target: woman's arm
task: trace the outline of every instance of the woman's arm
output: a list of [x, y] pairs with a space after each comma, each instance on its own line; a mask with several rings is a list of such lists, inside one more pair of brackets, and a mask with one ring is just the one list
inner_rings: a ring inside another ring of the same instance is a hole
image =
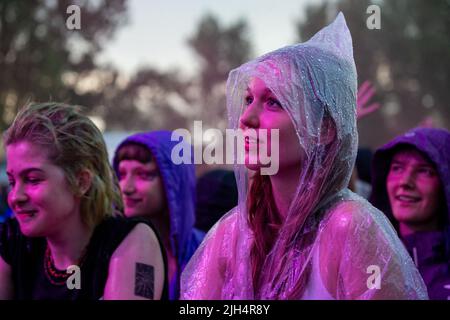
[[11, 266], [6, 263], [0, 255], [0, 300], [9, 300], [13, 299], [13, 292], [12, 273]]
[[109, 272], [105, 288], [104, 295], [104, 300], [143, 300], [147, 299], [154, 300], [160, 299], [162, 294], [164, 282], [164, 265], [162, 253], [162, 249], [153, 230], [148, 226], [139, 222], [114, 252], [109, 264]]

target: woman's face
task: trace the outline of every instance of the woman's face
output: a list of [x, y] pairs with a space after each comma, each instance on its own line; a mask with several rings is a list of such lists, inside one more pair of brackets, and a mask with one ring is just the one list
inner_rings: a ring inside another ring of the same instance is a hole
[[393, 157], [387, 179], [387, 190], [393, 214], [396, 220], [412, 227], [413, 229], [420, 230], [422, 226], [437, 226], [438, 217], [439, 199], [441, 192], [441, 185], [439, 177], [433, 165], [418, 151], [414, 149], [406, 149], [397, 152]]
[[46, 150], [41, 147], [26, 141], [22, 141], [11, 144], [6, 147], [7, 165], [7, 172], [10, 188], [8, 195], [8, 203], [18, 221], [23, 234], [30, 237], [48, 237], [56, 234], [66, 227], [69, 220], [74, 215], [80, 215], [79, 206], [80, 199], [71, 190], [64, 173], [63, 169], [49, 161]]
[[125, 209], [125, 215], [128, 217], [145, 216], [153, 218], [163, 215], [166, 210], [166, 201], [163, 183], [156, 162], [152, 160], [146, 163], [142, 163], [136, 160], [122, 160], [119, 164], [119, 182], [124, 203]]
[[[278, 161], [280, 170], [293, 166], [297, 167], [300, 165], [302, 152], [294, 126], [287, 112], [285, 111], [276, 97], [261, 79], [255, 77], [249, 83], [244, 103], [246, 107], [240, 118], [240, 128], [244, 131], [245, 143], [245, 163], [248, 168], [252, 170], [259, 170], [262, 166], [261, 156], [267, 155], [272, 157], [272, 161]], [[279, 149], [279, 159], [273, 159], [272, 151], [275, 143], [278, 143]], [[272, 138], [276, 136], [269, 129], [279, 129], [279, 139]], [[250, 133], [254, 130], [256, 137]], [[257, 154], [256, 150], [260, 151]]]

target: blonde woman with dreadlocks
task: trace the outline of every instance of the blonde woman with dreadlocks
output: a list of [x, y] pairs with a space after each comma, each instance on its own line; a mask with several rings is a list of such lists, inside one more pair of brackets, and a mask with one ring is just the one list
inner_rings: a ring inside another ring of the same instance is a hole
[[[182, 274], [182, 298], [187, 299], [427, 299], [427, 292], [422, 279], [391, 225], [381, 212], [347, 189], [357, 150], [357, 135], [355, 114], [357, 78], [352, 49], [352, 39], [341, 12], [334, 22], [305, 43], [282, 48], [251, 61], [232, 71], [227, 81], [227, 103], [230, 128], [242, 130], [246, 140], [245, 165], [236, 165], [235, 170], [239, 193], [239, 205], [220, 220], [207, 235]], [[271, 134], [259, 136], [263, 130], [279, 129], [279, 171], [272, 175], [262, 175], [263, 161], [250, 161], [252, 145], [265, 145], [271, 151]], [[255, 173], [248, 188], [248, 168]], [[257, 132], [256, 139], [249, 134], [251, 129]]]
[[0, 299], [53, 299], [70, 300], [125, 299], [157, 299], [164, 297], [165, 277], [164, 259], [160, 243], [151, 225], [135, 220], [127, 220], [121, 217], [122, 204], [118, 184], [109, 165], [106, 147], [101, 133], [93, 123], [73, 107], [54, 103], [29, 105], [21, 110], [4, 136], [7, 161], [7, 174], [10, 187], [8, 202], [16, 217], [0, 225]]

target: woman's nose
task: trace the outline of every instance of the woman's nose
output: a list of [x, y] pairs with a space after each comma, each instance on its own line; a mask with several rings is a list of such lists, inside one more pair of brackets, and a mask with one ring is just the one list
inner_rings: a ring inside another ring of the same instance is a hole
[[259, 119], [260, 113], [255, 102], [251, 103], [253, 104], [248, 105], [243, 114], [241, 115], [240, 120], [240, 125], [242, 129], [249, 128], [258, 128], [259, 126]]
[[405, 170], [402, 175], [400, 181], [401, 186], [407, 187], [410, 188], [414, 188], [415, 184], [415, 177], [413, 172], [410, 171], [412, 170]]
[[12, 208], [16, 205], [27, 201], [28, 200], [28, 196], [22, 184], [18, 183], [17, 182], [13, 188], [12, 187], [8, 195], [9, 202], [10, 207]]
[[123, 193], [127, 195], [132, 194], [135, 190], [135, 188], [134, 179], [128, 175], [124, 177], [123, 177], [120, 184], [121, 188]]

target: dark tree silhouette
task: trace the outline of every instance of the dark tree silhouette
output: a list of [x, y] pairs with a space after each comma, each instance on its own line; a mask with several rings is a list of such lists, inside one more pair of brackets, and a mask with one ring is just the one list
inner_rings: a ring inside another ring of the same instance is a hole
[[377, 1], [381, 11], [381, 30], [368, 30], [366, 23], [368, 16], [366, 9], [373, 1], [363, 0], [339, 0], [326, 2], [319, 5], [310, 5], [306, 10], [306, 19], [297, 23], [298, 38], [305, 40], [334, 18], [339, 10], [344, 13], [353, 38], [354, 54], [358, 72], [359, 83], [370, 79], [376, 86], [379, 92], [375, 98], [384, 104], [379, 111], [362, 120], [359, 128], [361, 144], [375, 147], [417, 125], [427, 117], [431, 117], [435, 125], [450, 128], [450, 110], [448, 103], [450, 96], [448, 85], [450, 78], [450, 9], [450, 3], [445, 0], [427, 2], [416, 0]]
[[[74, 87], [79, 80], [97, 69], [95, 58], [101, 51], [106, 41], [112, 37], [116, 29], [126, 22], [127, 12], [126, 0], [73, 1], [66, 0], [19, 1], [4, 0], [0, 2], [0, 127], [2, 131], [12, 120], [18, 109], [29, 100], [38, 101], [67, 101], [74, 104], [81, 104], [85, 101], [87, 106], [92, 106], [99, 98], [95, 94], [82, 92]], [[67, 8], [74, 3], [81, 8], [81, 30], [69, 30], [65, 24], [71, 14], [67, 12]]]

